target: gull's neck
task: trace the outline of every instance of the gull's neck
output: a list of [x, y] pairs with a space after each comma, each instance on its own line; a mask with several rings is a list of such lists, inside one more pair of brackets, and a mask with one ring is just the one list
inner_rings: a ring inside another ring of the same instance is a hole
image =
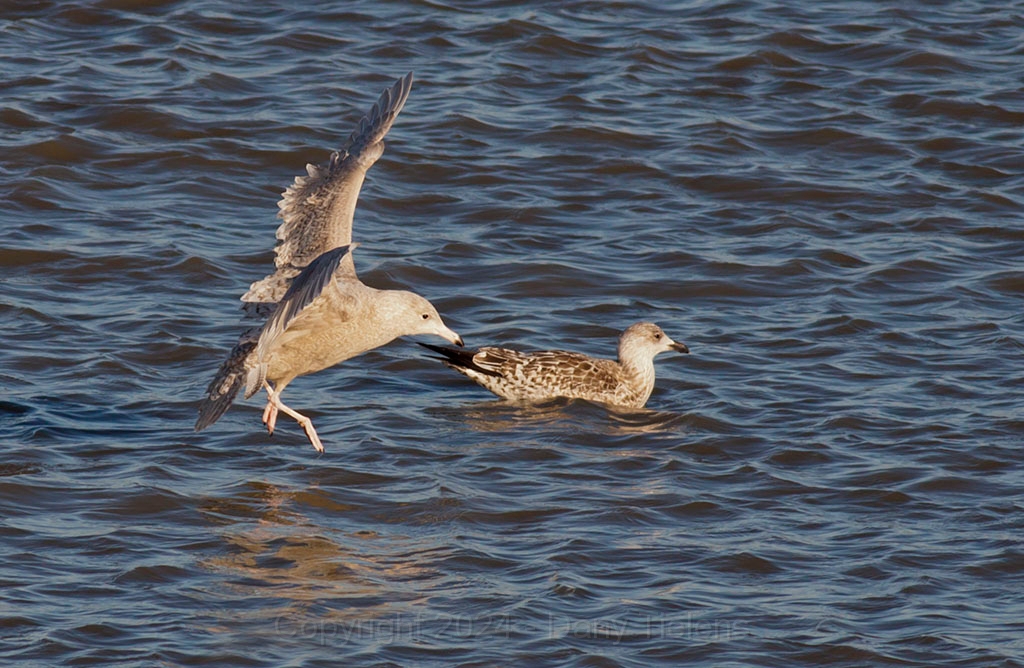
[[629, 341], [620, 342], [618, 353], [618, 362], [625, 372], [633, 388], [638, 392], [641, 405], [648, 399], [653, 391], [655, 380], [654, 357], [650, 353], [648, 349], [631, 346]]

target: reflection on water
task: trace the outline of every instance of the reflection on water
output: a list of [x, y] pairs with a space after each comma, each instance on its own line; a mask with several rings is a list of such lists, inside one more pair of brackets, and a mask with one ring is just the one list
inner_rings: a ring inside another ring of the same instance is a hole
[[690, 416], [646, 408], [628, 409], [600, 405], [581, 400], [555, 399], [538, 403], [517, 403], [498, 399], [468, 402], [456, 408], [447, 407], [432, 409], [435, 415], [464, 423], [467, 429], [485, 432], [513, 432], [526, 426], [558, 425], [573, 430], [588, 430], [597, 435], [613, 436], [634, 433], [683, 433]]
[[[437, 576], [437, 570], [429, 565], [449, 552], [434, 536], [415, 537], [389, 532], [362, 531], [345, 532], [318, 525], [302, 512], [305, 505], [339, 516], [355, 511], [354, 507], [335, 503], [323, 489], [288, 491], [266, 482], [249, 482], [241, 493], [226, 497], [206, 499], [200, 508], [225, 542], [224, 553], [203, 560], [204, 567], [216, 573], [222, 584], [206, 594], [216, 601], [224, 622], [237, 621], [241, 611], [231, 602], [240, 602], [248, 622], [292, 623], [303, 619], [343, 623], [354, 621], [364, 624], [421, 608], [426, 598], [416, 585]], [[263, 602], [255, 610], [246, 602], [255, 599]]]

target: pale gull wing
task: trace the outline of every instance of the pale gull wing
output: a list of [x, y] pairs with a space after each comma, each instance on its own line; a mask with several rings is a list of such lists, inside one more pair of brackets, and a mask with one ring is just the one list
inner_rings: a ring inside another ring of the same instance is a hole
[[[307, 176], [299, 176], [284, 193], [279, 204], [279, 216], [283, 221], [275, 234], [279, 242], [275, 249], [276, 272], [253, 284], [241, 301], [266, 304], [280, 301], [294, 277], [313, 260], [328, 250], [351, 243], [353, 215], [366, 172], [384, 154], [383, 140], [406, 101], [410, 91], [413, 77], [411, 72], [383, 92], [368, 114], [361, 118], [342, 149], [332, 154], [326, 167], [307, 164]], [[346, 265], [351, 269], [351, 260]]]
[[265, 356], [271, 348], [281, 340], [290, 325], [306, 309], [318, 299], [334, 278], [343, 261], [358, 244], [349, 244], [323, 253], [299, 273], [281, 299], [274, 313], [264, 326], [255, 347], [256, 363], [248, 376], [246, 387], [246, 399], [261, 388], [266, 372]]

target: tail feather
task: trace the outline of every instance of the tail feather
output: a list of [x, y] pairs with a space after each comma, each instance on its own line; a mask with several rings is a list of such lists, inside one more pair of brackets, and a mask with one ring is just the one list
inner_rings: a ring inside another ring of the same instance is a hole
[[239, 391], [245, 386], [248, 373], [248, 359], [255, 349], [257, 344], [259, 328], [254, 328], [244, 333], [221, 365], [207, 389], [205, 397], [199, 407], [199, 413], [194, 431], [200, 431], [216, 422], [230, 407]]
[[434, 352], [439, 353], [440, 356], [430, 356], [434, 359], [438, 359], [454, 369], [469, 369], [487, 375], [497, 377], [502, 375], [490, 369], [483, 368], [475, 362], [474, 358], [478, 351], [462, 349], [419, 342], [416, 343]]

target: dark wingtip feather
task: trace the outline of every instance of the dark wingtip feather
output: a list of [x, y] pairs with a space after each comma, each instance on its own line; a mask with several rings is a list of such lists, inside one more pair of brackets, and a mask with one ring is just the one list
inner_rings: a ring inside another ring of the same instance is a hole
[[434, 358], [444, 361], [455, 361], [459, 358], [465, 356], [472, 357], [472, 353], [455, 348], [420, 342], [415, 342], [420, 345], [436, 353], [438, 353], [443, 356]]
[[223, 361], [214, 377], [207, 387], [206, 394], [199, 407], [199, 412], [194, 431], [198, 432], [215, 423], [230, 407], [239, 391], [245, 384], [247, 373], [245, 366], [245, 360], [256, 347], [259, 328], [252, 328], [241, 335], [238, 342], [232, 349], [227, 358]]
[[218, 421], [230, 407], [243, 383], [240, 376], [233, 379], [230, 387], [226, 390], [215, 395], [212, 393], [201, 402], [199, 409], [199, 414], [194, 428], [197, 433]]
[[232, 404], [238, 389], [234, 391], [220, 396], [215, 399], [205, 399], [200, 406], [199, 413], [194, 429], [197, 432], [201, 431], [219, 420]]
[[474, 358], [478, 351], [474, 350], [467, 350], [425, 343], [421, 342], [416, 342], [420, 345], [434, 352], [439, 353], [439, 357], [431, 356], [432, 359], [437, 359], [445, 363], [454, 368], [461, 369], [469, 369], [490, 376], [499, 377], [502, 375], [492, 370], [483, 368], [477, 365]]

